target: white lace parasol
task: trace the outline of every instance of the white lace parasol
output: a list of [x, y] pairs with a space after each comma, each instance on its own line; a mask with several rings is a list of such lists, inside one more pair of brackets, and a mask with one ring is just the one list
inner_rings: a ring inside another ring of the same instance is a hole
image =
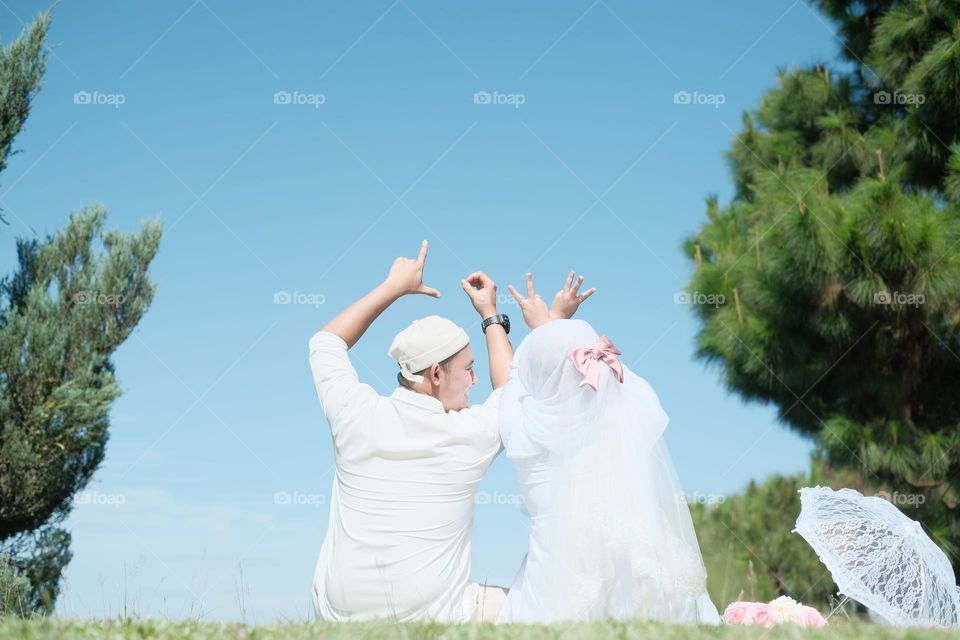
[[832, 575], [842, 594], [863, 604], [894, 626], [960, 627], [960, 600], [952, 566], [944, 553], [924, 532], [919, 522], [910, 519], [888, 501], [878, 497], [865, 497], [853, 489], [833, 490], [827, 487], [800, 488], [801, 510], [794, 529], [811, 545]]

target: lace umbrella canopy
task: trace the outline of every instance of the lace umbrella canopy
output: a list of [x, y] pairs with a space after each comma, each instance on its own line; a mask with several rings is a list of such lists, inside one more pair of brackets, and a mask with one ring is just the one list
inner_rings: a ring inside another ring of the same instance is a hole
[[878, 497], [865, 497], [853, 489], [833, 490], [827, 487], [800, 488], [801, 510], [794, 528], [814, 549], [844, 596], [862, 603], [889, 623], [898, 626], [960, 627], [960, 599], [952, 566], [944, 553], [922, 530], [920, 523], [909, 518], [888, 501]]

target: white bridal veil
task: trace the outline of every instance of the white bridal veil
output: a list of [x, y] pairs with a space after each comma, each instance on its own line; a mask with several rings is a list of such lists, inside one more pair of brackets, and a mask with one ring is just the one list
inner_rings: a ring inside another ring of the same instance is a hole
[[609, 363], [595, 360], [597, 389], [581, 384], [585, 375], [575, 367], [572, 350], [604, 345], [588, 322], [570, 319], [550, 322], [534, 331], [519, 345], [500, 406], [500, 428], [507, 456], [514, 462], [524, 494], [525, 510], [531, 517], [530, 550], [501, 616], [501, 621], [549, 621], [567, 619], [644, 618], [676, 622], [719, 622], [719, 617], [705, 590], [706, 575], [686, 499], [661, 436], [669, 420], [651, 386], [622, 363], [623, 383]]

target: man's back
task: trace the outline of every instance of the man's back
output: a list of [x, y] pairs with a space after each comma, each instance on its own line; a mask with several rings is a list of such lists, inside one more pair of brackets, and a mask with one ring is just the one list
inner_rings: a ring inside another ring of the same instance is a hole
[[310, 359], [320, 400], [330, 424], [336, 455], [336, 469], [331, 496], [328, 530], [317, 562], [313, 587], [316, 612], [323, 619], [341, 620], [380, 617], [461, 621], [468, 620], [475, 607], [475, 585], [470, 584], [470, 543], [476, 488], [500, 447], [496, 418], [499, 391], [493, 392], [486, 403], [455, 412], [445, 412], [441, 403], [433, 397], [400, 387], [388, 398], [359, 382], [347, 356], [346, 344], [334, 334], [319, 331], [310, 341]]

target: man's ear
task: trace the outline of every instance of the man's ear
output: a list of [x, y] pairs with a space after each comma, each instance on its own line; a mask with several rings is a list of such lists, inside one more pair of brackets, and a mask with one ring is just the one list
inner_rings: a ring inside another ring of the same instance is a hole
[[432, 384], [438, 386], [440, 382], [440, 377], [441, 367], [439, 363], [436, 363], [430, 366], [428, 377]]

